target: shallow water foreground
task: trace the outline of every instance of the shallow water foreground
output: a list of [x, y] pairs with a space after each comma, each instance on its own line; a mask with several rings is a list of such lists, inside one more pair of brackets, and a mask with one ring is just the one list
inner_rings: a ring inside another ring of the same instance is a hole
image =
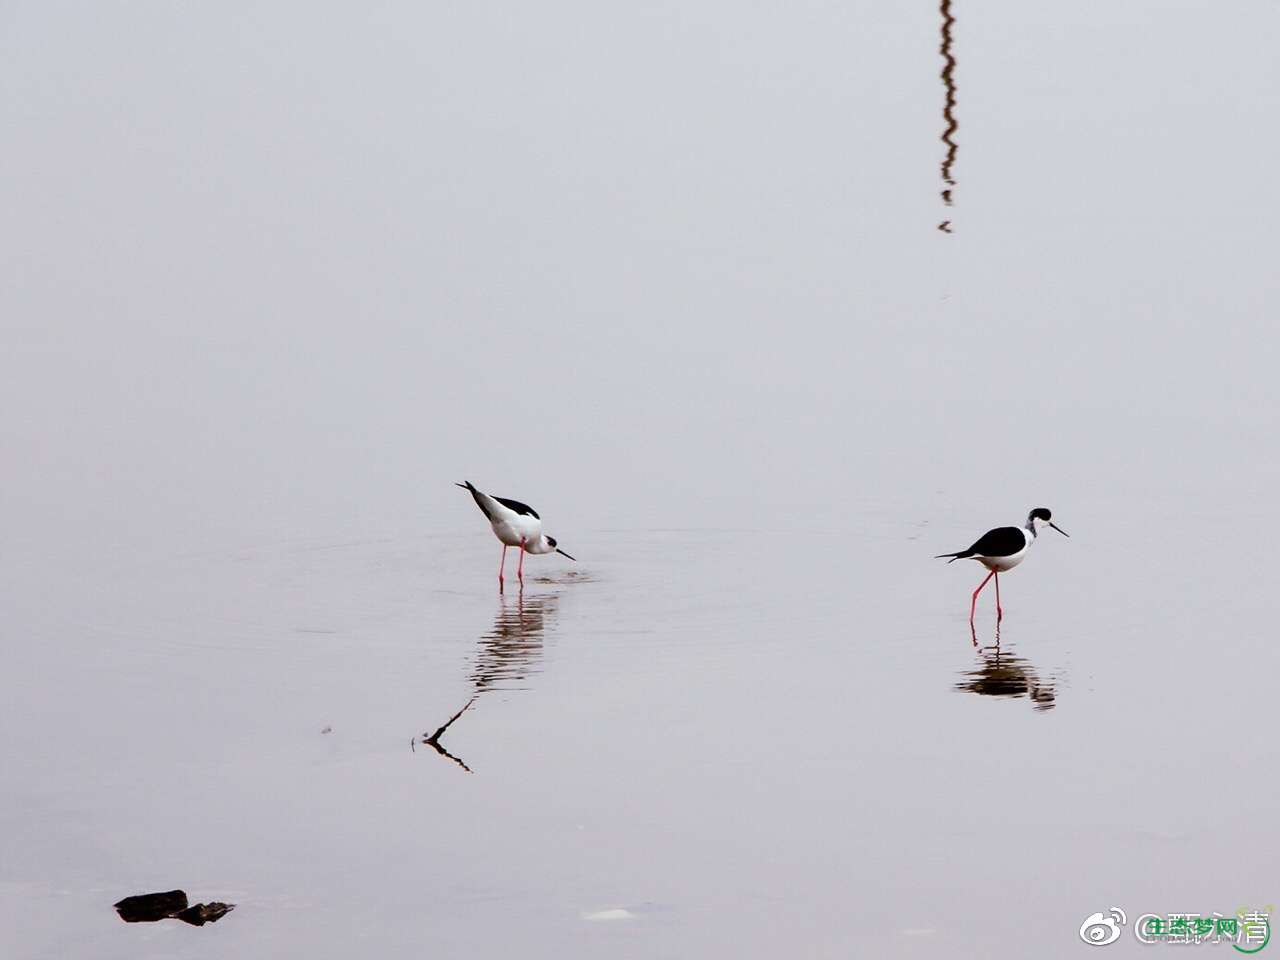
[[[1045, 929], [1063, 944], [1101, 901], [1208, 903], [1229, 909], [1270, 882], [1270, 861], [1255, 839], [1269, 821], [1273, 777], [1254, 760], [1267, 752], [1268, 675], [1224, 666], [1268, 658], [1242, 610], [1226, 616], [1177, 607], [1149, 575], [1114, 584], [1078, 561], [1091, 540], [1045, 546], [1008, 582], [1001, 651], [972, 649], [963, 620], [971, 578], [930, 566], [910, 538], [872, 540], [877, 552], [911, 575], [877, 582], [877, 566], [823, 533], [789, 535], [795, 560], [749, 564], [751, 532], [621, 531], [577, 544], [588, 560], [500, 598], [487, 582], [456, 571], [490, 554], [473, 529], [432, 539], [275, 545], [237, 554], [137, 564], [56, 617], [36, 617], [11, 664], [38, 683], [7, 703], [33, 735], [13, 747], [9, 902], [27, 906], [7, 928], [40, 955], [76, 948], [112, 955], [207, 955], [308, 944], [325, 956], [364, 947], [392, 956], [428, 941], [451, 953], [603, 951], [635, 956], [686, 950], [770, 955], [803, 944], [816, 955], [836, 955], [859, 943], [904, 955], [946, 947], [976, 955]], [[174, 879], [239, 907], [214, 930], [139, 929], [113, 921], [111, 902]], [[452, 758], [412, 743], [476, 698], [440, 739]], [[220, 618], [200, 606], [205, 596], [237, 596], [236, 610]], [[1188, 776], [1186, 758], [1206, 758], [1211, 775]], [[1000, 903], [1002, 921], [978, 924], [971, 917]], [[881, 595], [859, 598], [857, 580], [875, 583]], [[1209, 635], [1220, 670], [1202, 666]], [[167, 613], [140, 619], [140, 601]]]

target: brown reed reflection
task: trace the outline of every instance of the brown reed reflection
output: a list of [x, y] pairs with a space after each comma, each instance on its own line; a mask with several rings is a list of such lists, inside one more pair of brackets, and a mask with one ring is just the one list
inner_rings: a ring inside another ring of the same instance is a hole
[[[944, 130], [940, 138], [948, 148], [941, 164], [941, 176], [944, 184], [940, 194], [946, 207], [953, 206], [953, 190], [955, 183], [952, 172], [958, 152], [958, 145], [954, 138], [958, 125], [955, 114], [957, 100], [954, 76], [956, 60], [952, 53], [952, 30], [956, 20], [951, 11], [951, 0], [941, 0], [939, 9], [942, 16], [940, 52], [944, 60], [941, 76], [946, 92], [943, 112]], [[951, 234], [951, 219], [946, 219], [938, 225], [938, 230]]]
[[995, 646], [978, 648], [978, 662], [973, 669], [962, 672], [953, 689], [977, 694], [983, 696], [1030, 699], [1033, 709], [1041, 712], [1053, 709], [1056, 704], [1056, 677], [1042, 678], [1030, 662], [1000, 647], [998, 636]]
[[[432, 734], [423, 734], [421, 741], [423, 745], [432, 747], [437, 753], [455, 763], [468, 773], [472, 772], [470, 767], [462, 760], [444, 748], [439, 739], [447, 730], [475, 701], [476, 697], [474, 695], [466, 704]], [[416, 750], [416, 740], [411, 740], [411, 749]]]

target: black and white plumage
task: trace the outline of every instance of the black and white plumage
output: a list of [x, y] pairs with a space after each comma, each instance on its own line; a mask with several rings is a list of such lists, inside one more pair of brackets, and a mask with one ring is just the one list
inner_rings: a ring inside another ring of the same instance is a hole
[[940, 555], [936, 558], [948, 558], [949, 563], [959, 559], [976, 559], [991, 571], [1006, 571], [1017, 565], [1025, 556], [1036, 535], [1027, 528], [1019, 527], [1001, 527], [988, 531], [966, 550], [951, 554]]
[[1025, 527], [1001, 527], [990, 530], [981, 537], [968, 549], [954, 553], [940, 555], [935, 558], [946, 558], [951, 562], [960, 559], [975, 559], [994, 572], [1003, 572], [1011, 569], [1024, 559], [1030, 546], [1035, 542], [1039, 529], [1045, 526], [1051, 527], [1063, 535], [1068, 536], [1051, 521], [1051, 512], [1046, 508], [1035, 508], [1029, 513]]
[[1065, 536], [1069, 536], [1052, 522], [1050, 509], [1036, 508], [1031, 510], [1023, 527], [1003, 527], [990, 530], [966, 550], [937, 556], [952, 562], [958, 559], [974, 559], [991, 571], [974, 592], [972, 597], [970, 619], [972, 625], [978, 595], [989, 580], [995, 577], [997, 596], [997, 621], [1003, 618], [999, 595], [999, 573], [1007, 571], [1020, 564], [1037, 538], [1040, 528], [1050, 527]]
[[522, 565], [524, 553], [536, 554], [559, 553], [572, 560], [577, 560], [559, 548], [556, 540], [543, 534], [541, 517], [533, 508], [517, 500], [484, 494], [467, 481], [456, 485], [469, 491], [478, 507], [489, 521], [495, 535], [504, 544], [498, 579], [501, 586], [504, 580], [505, 556], [507, 547], [518, 547], [521, 551], [517, 577], [523, 583]]

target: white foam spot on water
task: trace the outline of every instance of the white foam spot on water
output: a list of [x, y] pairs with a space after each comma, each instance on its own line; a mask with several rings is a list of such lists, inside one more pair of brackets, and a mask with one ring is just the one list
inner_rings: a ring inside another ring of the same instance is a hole
[[625, 909], [621, 908], [613, 908], [592, 912], [583, 912], [582, 919], [588, 921], [616, 921], [634, 919], [636, 915]]

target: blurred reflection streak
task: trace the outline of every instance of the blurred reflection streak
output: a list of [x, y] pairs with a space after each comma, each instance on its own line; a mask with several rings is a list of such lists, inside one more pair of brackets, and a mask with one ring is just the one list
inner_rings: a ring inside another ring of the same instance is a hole
[[470, 679], [477, 694], [492, 688], [499, 688], [507, 683], [524, 681], [531, 673], [536, 673], [543, 650], [543, 636], [548, 619], [554, 617], [559, 598], [558, 594], [539, 595], [526, 600], [521, 592], [513, 605], [502, 600], [492, 629], [482, 636]]
[[1027, 660], [1002, 650], [998, 643], [993, 647], [985, 647], [978, 650], [979, 662], [974, 669], [963, 672], [953, 689], [970, 692], [983, 696], [1016, 698], [1023, 697], [1030, 699], [1035, 710], [1042, 711], [1053, 709], [1056, 704], [1056, 678], [1041, 678], [1035, 669]]
[[474, 693], [466, 704], [432, 734], [422, 734], [420, 741], [415, 738], [410, 745], [416, 749], [417, 742], [430, 747], [468, 772], [473, 772], [465, 762], [445, 749], [440, 742], [441, 737], [475, 702], [480, 694], [492, 689], [501, 689], [509, 682], [520, 683], [537, 671], [543, 650], [543, 636], [547, 625], [554, 616], [559, 594], [540, 595], [526, 600], [522, 588], [513, 602], [500, 594], [498, 612], [491, 630], [481, 636], [470, 679]]
[[[951, 13], [951, 0], [941, 0], [939, 9], [942, 17], [940, 53], [945, 60], [941, 75], [946, 91], [943, 113], [944, 129], [941, 139], [948, 148], [941, 165], [941, 174], [944, 185], [941, 196], [946, 206], [952, 206], [952, 188], [956, 185], [951, 172], [959, 149], [953, 137], [959, 126], [954, 113], [956, 105], [956, 88], [954, 80], [956, 61], [952, 53], [952, 29], [956, 19]], [[937, 228], [945, 233], [951, 233], [951, 220], [945, 220]]]

